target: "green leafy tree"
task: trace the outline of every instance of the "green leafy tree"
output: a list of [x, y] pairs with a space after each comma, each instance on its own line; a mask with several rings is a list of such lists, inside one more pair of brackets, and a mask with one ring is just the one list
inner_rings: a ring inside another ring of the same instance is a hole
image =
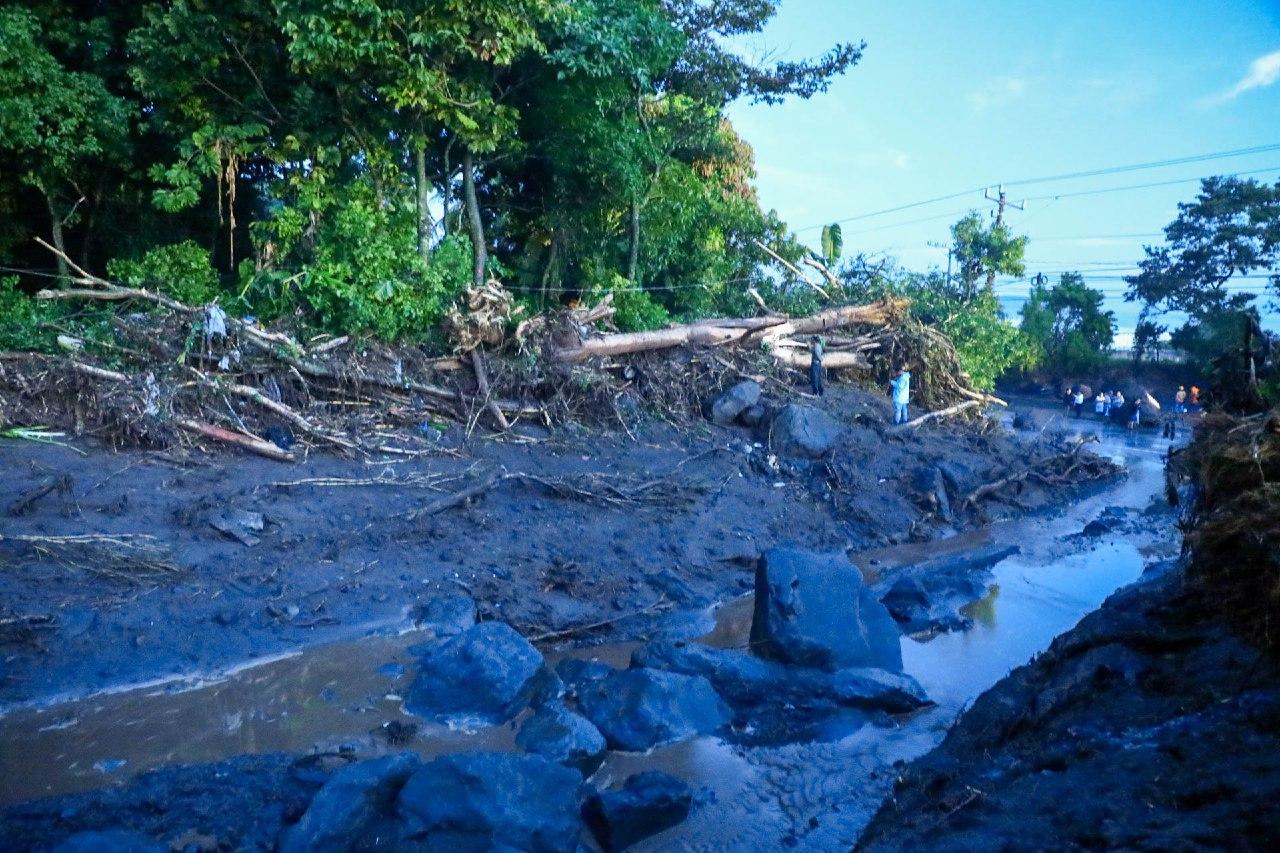
[[[67, 251], [66, 228], [74, 221], [82, 204], [88, 201], [95, 173], [114, 158], [127, 157], [128, 103], [110, 92], [101, 78], [91, 73], [69, 69], [56, 57], [44, 28], [33, 11], [14, 6], [0, 7], [0, 172], [17, 177], [18, 182], [39, 192], [48, 211], [50, 238], [58, 250]], [[58, 258], [59, 272], [64, 281], [67, 276], [66, 262]]]
[[1049, 289], [1040, 281], [1034, 285], [1021, 313], [1021, 330], [1041, 351], [1041, 362], [1067, 374], [1092, 371], [1104, 364], [1115, 332], [1115, 320], [1113, 312], [1102, 310], [1105, 294], [1087, 287], [1080, 273], [1068, 272], [1062, 275], [1058, 283]]
[[958, 268], [957, 279], [965, 299], [973, 299], [979, 291], [979, 281], [985, 277], [988, 281], [987, 292], [991, 291], [990, 282], [994, 273], [1021, 277], [1025, 271], [1024, 255], [1028, 239], [1024, 236], [1014, 236], [1008, 225], [992, 223], [989, 227], [984, 227], [981, 215], [973, 211], [952, 226], [953, 255]]
[[1177, 218], [1165, 228], [1165, 245], [1146, 248], [1139, 275], [1127, 277], [1127, 300], [1141, 302], [1144, 320], [1175, 310], [1190, 315], [1186, 324], [1172, 333], [1172, 343], [1201, 365], [1217, 373], [1222, 384], [1239, 390], [1223, 390], [1243, 407], [1258, 402], [1259, 379], [1275, 368], [1269, 338], [1259, 326], [1255, 294], [1230, 290], [1231, 280], [1265, 270], [1273, 288], [1280, 292], [1280, 275], [1274, 271], [1280, 262], [1280, 181], [1274, 185], [1231, 177], [1216, 177], [1203, 180], [1196, 200], [1180, 204]]

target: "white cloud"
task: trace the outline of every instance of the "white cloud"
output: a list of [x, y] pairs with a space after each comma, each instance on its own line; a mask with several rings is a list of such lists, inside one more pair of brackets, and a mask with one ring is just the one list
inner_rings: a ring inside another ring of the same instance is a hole
[[1027, 81], [1019, 77], [1006, 76], [993, 79], [981, 89], [969, 93], [967, 100], [971, 108], [978, 112], [983, 112], [993, 108], [1004, 106], [1020, 99], [1027, 93], [1028, 85]]
[[1247, 73], [1229, 89], [1201, 101], [1201, 106], [1212, 106], [1230, 101], [1251, 90], [1268, 87], [1280, 80], [1280, 49], [1259, 57], [1251, 62]]

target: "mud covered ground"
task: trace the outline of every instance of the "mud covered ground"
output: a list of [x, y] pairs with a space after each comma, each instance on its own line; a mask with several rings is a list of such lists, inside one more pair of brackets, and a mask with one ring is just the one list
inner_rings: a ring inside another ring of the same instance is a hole
[[[488, 442], [447, 432], [429, 452], [413, 458], [348, 459], [322, 455], [292, 465], [230, 454], [212, 456], [102, 451], [82, 442], [74, 449], [15, 441], [0, 442], [0, 543], [0, 615], [27, 628], [0, 634], [0, 709], [227, 668], [311, 644], [406, 625], [420, 604], [442, 594], [467, 593], [476, 599], [483, 618], [503, 619], [529, 636], [583, 642], [639, 636], [664, 610], [694, 611], [749, 589], [753, 556], [781, 541], [830, 552], [932, 538], [994, 518], [1046, 508], [1064, 501], [1071, 490], [1028, 483], [964, 508], [958, 499], [978, 486], [1054, 452], [1051, 435], [945, 424], [902, 432], [887, 427], [887, 401], [855, 390], [839, 389], [822, 402], [847, 427], [833, 456], [823, 463], [777, 460], [745, 429], [652, 427], [634, 436], [567, 432]], [[96, 558], [11, 539], [85, 534], [146, 535], [176, 571], [155, 578], [106, 567]], [[531, 474], [556, 483], [659, 484], [642, 502], [601, 502], [526, 479], [504, 479], [472, 503], [415, 520], [408, 514], [495, 471]], [[235, 526], [243, 513], [262, 515], [263, 530]], [[951, 496], [949, 512], [938, 507], [939, 489]]]
[[1219, 621], [1204, 617], [1204, 593], [1188, 589], [1179, 570], [1166, 565], [1149, 572], [1146, 580], [1119, 592], [1031, 664], [1018, 669], [975, 703], [936, 750], [911, 765], [899, 776], [893, 792], [860, 842], [867, 850], [976, 849], [1205, 849], [1274, 850], [1280, 831], [1280, 667], [1257, 649], [1243, 644]]

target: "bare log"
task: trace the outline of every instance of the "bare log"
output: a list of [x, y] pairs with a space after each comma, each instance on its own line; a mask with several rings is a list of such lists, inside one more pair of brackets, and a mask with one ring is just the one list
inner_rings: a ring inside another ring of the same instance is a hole
[[841, 289], [843, 285], [835, 276], [827, 266], [811, 256], [803, 258], [803, 263], [813, 268], [823, 275], [828, 282], [830, 286], [836, 289]]
[[208, 438], [238, 446], [256, 454], [280, 461], [294, 461], [294, 457], [274, 444], [259, 438], [242, 435], [210, 424], [181, 417], [176, 417], [171, 421], [179, 428]]
[[[823, 365], [829, 369], [841, 369], [845, 368], [870, 369], [870, 363], [858, 352], [828, 352], [823, 359]], [[792, 348], [775, 347], [770, 352], [771, 356], [780, 362], [789, 366], [801, 369], [807, 369], [811, 362], [811, 356], [808, 352]]]
[[951, 416], [981, 405], [978, 400], [967, 400], [958, 404], [942, 409], [927, 413], [909, 421], [902, 425], [902, 429], [917, 427], [932, 420]]
[[727, 328], [699, 325], [683, 325], [655, 331], [613, 334], [584, 341], [578, 346], [555, 351], [552, 356], [557, 360], [574, 363], [600, 356], [612, 356], [691, 345], [721, 345], [742, 339], [749, 330], [741, 328]]

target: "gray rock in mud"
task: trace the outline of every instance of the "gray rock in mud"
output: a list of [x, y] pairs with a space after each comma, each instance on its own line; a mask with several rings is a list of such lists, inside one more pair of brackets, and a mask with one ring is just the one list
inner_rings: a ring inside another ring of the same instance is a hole
[[945, 521], [949, 521], [951, 517], [951, 509], [944, 479], [940, 470], [935, 466], [930, 465], [918, 468], [912, 475], [912, 487], [931, 503], [937, 515]]
[[609, 851], [625, 849], [643, 839], [677, 825], [687, 818], [693, 804], [693, 792], [685, 782], [661, 771], [648, 771], [629, 777], [620, 789], [601, 791], [589, 797], [583, 808], [583, 815], [587, 824], [603, 849]]
[[874, 667], [900, 673], [902, 666], [899, 630], [886, 609], [862, 580], [859, 570], [842, 555], [816, 553], [785, 547], [768, 550], [757, 563], [754, 612], [750, 638], [752, 651], [759, 656], [798, 666], [813, 667], [830, 671], [851, 667]]
[[780, 410], [769, 426], [769, 443], [772, 450], [780, 455], [814, 459], [821, 458], [833, 450], [843, 429], [841, 424], [825, 411], [801, 404], [788, 404]]
[[659, 745], [713, 732], [730, 722], [731, 712], [706, 678], [649, 669], [632, 669], [619, 672], [589, 686], [579, 694], [579, 705], [583, 713], [604, 735], [611, 748], [632, 751], [642, 751]]
[[987, 593], [990, 568], [1020, 550], [1016, 546], [988, 545], [962, 553], [943, 556], [898, 569], [876, 587], [879, 597], [903, 632], [908, 634], [936, 631], [964, 630], [972, 626], [972, 620], [961, 611], [962, 607], [980, 599]]
[[930, 703], [922, 687], [910, 676], [874, 668], [848, 668], [831, 673], [815, 669], [789, 667], [735, 650], [715, 648], [692, 642], [658, 641], [637, 649], [633, 654], [633, 665], [704, 676], [731, 706], [748, 714], [759, 709], [781, 708], [784, 704], [816, 711], [854, 708], [899, 713], [917, 709]]
[[71, 836], [53, 849], [53, 853], [164, 853], [169, 849], [150, 838], [131, 831], [121, 830], [79, 832]]
[[536, 756], [481, 752], [443, 756], [424, 765], [411, 776], [399, 793], [398, 806], [406, 841], [419, 845], [412, 848], [430, 851], [479, 850], [535, 851], [549, 853], [576, 851], [581, 830], [582, 777], [579, 772]]
[[421, 766], [421, 761], [410, 752], [358, 763], [336, 772], [317, 793], [301, 819], [284, 833], [279, 848], [282, 853], [304, 853], [315, 850], [349, 850], [361, 844], [371, 847], [395, 844], [398, 838], [394, 807], [400, 790], [413, 772]]
[[615, 667], [597, 660], [587, 660], [575, 658], [564, 658], [556, 666], [555, 671], [566, 687], [566, 694], [576, 697], [587, 687], [608, 677], [618, 671]]
[[408, 693], [406, 709], [415, 714], [441, 722], [502, 723], [508, 721], [527, 705], [549, 676], [541, 654], [510, 626], [499, 622], [484, 622], [453, 637], [428, 646], [421, 655], [417, 675]]
[[416, 608], [413, 614], [413, 620], [416, 626], [431, 632], [436, 638], [454, 636], [476, 625], [476, 604], [469, 596], [459, 595], [434, 597]]
[[586, 775], [595, 770], [602, 761], [607, 748], [604, 737], [590, 721], [560, 705], [549, 705], [540, 709], [523, 723], [516, 737], [516, 743], [528, 752], [577, 769]]
[[710, 409], [711, 420], [719, 426], [729, 426], [735, 423], [743, 412], [759, 402], [762, 391], [758, 383], [750, 380], [744, 380], [734, 385], [712, 402]]

